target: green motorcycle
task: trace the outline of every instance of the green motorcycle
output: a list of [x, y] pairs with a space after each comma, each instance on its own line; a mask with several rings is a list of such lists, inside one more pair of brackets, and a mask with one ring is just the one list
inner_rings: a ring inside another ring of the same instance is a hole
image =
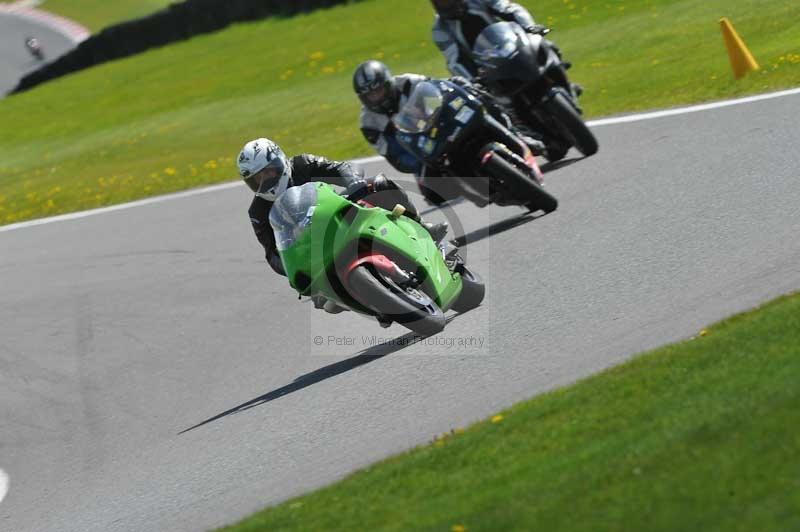
[[374, 316], [382, 323], [396, 322], [421, 335], [431, 335], [442, 331], [446, 323], [444, 312], [450, 309], [463, 312], [478, 306], [483, 299], [485, 290], [481, 279], [467, 268], [456, 249], [446, 254], [444, 246], [437, 246], [428, 233], [420, 224], [405, 216], [403, 206], [397, 205], [391, 212], [360, 200], [339, 195], [328, 183], [316, 182], [289, 188], [275, 202], [270, 213], [270, 221], [284, 269], [290, 284], [300, 295], [311, 296], [321, 295], [341, 306], [363, 314]]

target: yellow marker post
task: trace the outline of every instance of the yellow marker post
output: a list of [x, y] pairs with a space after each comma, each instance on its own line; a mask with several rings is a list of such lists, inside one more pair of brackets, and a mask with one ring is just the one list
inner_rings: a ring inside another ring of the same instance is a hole
[[745, 76], [748, 72], [758, 70], [760, 67], [743, 41], [736, 31], [728, 18], [724, 17], [720, 19], [720, 24], [723, 38], [728, 54], [735, 79], [740, 79]]

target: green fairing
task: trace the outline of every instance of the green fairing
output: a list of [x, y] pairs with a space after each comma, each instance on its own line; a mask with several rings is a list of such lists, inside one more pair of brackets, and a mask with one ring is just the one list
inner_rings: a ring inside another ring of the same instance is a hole
[[[355, 259], [355, 243], [373, 242], [371, 248], [384, 255], [421, 280], [424, 290], [442, 310], [447, 310], [457, 298], [461, 290], [461, 276], [448, 270], [439, 250], [426, 230], [418, 223], [405, 216], [394, 218], [389, 211], [376, 207], [369, 208], [353, 203], [336, 193], [330, 185], [320, 182], [303, 185], [316, 187], [317, 197], [311, 221], [293, 244], [280, 251], [281, 260], [290, 283], [300, 294], [308, 296], [319, 294], [355, 309], [363, 309], [362, 306], [333, 287], [326, 273], [335, 271], [334, 264], [347, 265]], [[297, 279], [306, 275], [311, 281], [304, 290], [297, 286]]]

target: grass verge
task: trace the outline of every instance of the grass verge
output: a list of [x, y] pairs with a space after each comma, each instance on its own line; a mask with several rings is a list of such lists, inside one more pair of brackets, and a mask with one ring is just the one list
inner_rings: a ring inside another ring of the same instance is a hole
[[800, 294], [795, 294], [716, 324], [695, 339], [664, 347], [570, 386], [517, 405], [484, 422], [358, 472], [333, 485], [266, 510], [224, 531], [299, 530], [519, 530], [618, 531], [622, 530], [783, 531], [800, 529], [800, 389]]
[[[415, 71], [437, 76], [445, 75], [443, 59], [430, 40], [431, 9], [428, 0], [366, 0], [296, 17], [243, 24], [81, 72], [0, 101], [0, 219], [0, 224], [96, 207], [235, 178], [234, 158], [244, 141], [260, 136], [274, 137], [290, 153], [309, 151], [340, 159], [370, 153], [357, 128], [358, 103], [351, 91], [351, 72], [360, 61], [373, 57], [385, 60], [395, 72]], [[725, 0], [610, 0], [600, 3], [583, 0], [544, 0], [539, 2], [523, 1], [539, 20], [555, 28], [552, 36], [575, 66], [571, 73], [587, 89], [582, 103], [590, 116], [674, 105], [796, 86], [800, 75], [800, 3], [783, 0], [742, 0], [733, 4]], [[740, 82], [733, 81], [718, 26], [718, 17], [729, 16], [764, 69]]]
[[177, 0], [116, 0], [112, 1], [104, 0], [45, 0], [39, 7], [43, 9], [74, 20], [89, 28], [92, 32], [96, 32], [104, 27], [127, 20], [144, 16], [152, 13], [167, 6]]

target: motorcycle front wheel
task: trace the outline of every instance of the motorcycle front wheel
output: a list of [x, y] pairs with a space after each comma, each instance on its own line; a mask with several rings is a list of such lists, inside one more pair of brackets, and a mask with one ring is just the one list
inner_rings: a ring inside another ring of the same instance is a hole
[[456, 271], [460, 273], [462, 284], [462, 290], [458, 297], [451, 307], [454, 310], [460, 313], [466, 312], [479, 306], [485, 297], [485, 286], [483, 280], [478, 274], [471, 271], [465, 265]]
[[400, 324], [422, 336], [431, 336], [440, 332], [445, 328], [446, 320], [443, 312], [431, 298], [419, 290], [401, 287], [391, 279], [366, 264], [357, 267], [349, 273], [348, 282], [351, 292], [351, 296], [373, 312]]
[[521, 170], [503, 158], [500, 154], [493, 152], [491, 157], [484, 158], [483, 168], [490, 176], [510, 184], [511, 189], [517, 192], [517, 197], [525, 198], [525, 204], [531, 212], [541, 210], [547, 213], [555, 211], [558, 206], [558, 200], [548, 192], [532, 178], [528, 176]]
[[596, 138], [573, 105], [569, 102], [564, 94], [557, 93], [548, 101], [544, 104], [547, 111], [555, 120], [560, 129], [570, 143], [584, 155], [588, 157], [598, 152], [598, 144]]

